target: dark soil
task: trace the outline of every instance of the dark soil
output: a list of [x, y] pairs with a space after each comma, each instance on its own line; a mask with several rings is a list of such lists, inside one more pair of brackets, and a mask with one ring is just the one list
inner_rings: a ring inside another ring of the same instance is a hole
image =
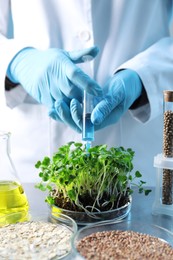
[[[73, 211], [84, 212], [84, 210], [76, 205], [71, 203], [66, 197], [65, 199], [61, 193], [58, 197], [55, 198], [55, 203], [54, 203], [57, 207], [68, 210]], [[121, 207], [128, 203], [129, 201], [129, 196], [124, 196], [120, 195], [122, 196], [118, 198], [117, 201], [116, 200], [112, 209], [116, 209]], [[88, 206], [92, 206], [95, 200], [86, 194], [86, 196], [81, 198], [81, 196], [79, 199], [81, 203], [84, 207]], [[104, 211], [110, 210], [111, 206], [112, 206], [111, 203], [110, 203], [105, 206], [100, 206], [96, 205], [96, 208], [103, 212]], [[106, 195], [105, 198], [104, 196], [100, 202], [100, 205], [102, 205], [107, 199]], [[55, 194], [55, 191], [53, 191], [52, 194]]]

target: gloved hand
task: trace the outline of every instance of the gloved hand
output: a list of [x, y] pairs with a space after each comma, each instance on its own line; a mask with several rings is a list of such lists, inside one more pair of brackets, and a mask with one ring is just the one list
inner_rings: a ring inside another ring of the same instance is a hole
[[[120, 118], [129, 108], [134, 102], [141, 94], [142, 90], [142, 83], [137, 73], [134, 71], [128, 69], [122, 70], [118, 72], [111, 77], [103, 88], [103, 98], [97, 97], [94, 98], [94, 104], [95, 106], [91, 115], [91, 120], [95, 126], [96, 131], [112, 124], [116, 123]], [[82, 125], [82, 109], [77, 99], [73, 99], [70, 106], [71, 110], [72, 117], [76, 125]]]
[[[71, 116], [70, 107], [71, 98], [76, 98], [79, 102], [82, 102], [83, 90], [85, 90], [89, 93], [97, 96], [102, 95], [102, 91], [98, 84], [81, 70], [76, 64], [84, 62], [86, 58], [94, 58], [98, 53], [98, 47], [93, 47], [79, 51], [67, 52], [63, 50], [54, 48], [43, 51], [32, 48], [26, 48], [20, 51], [13, 59], [9, 65], [7, 72], [8, 78], [13, 82], [20, 83], [23, 87], [34, 99], [48, 107], [50, 116], [56, 120], [62, 121], [68, 124], [77, 131], [81, 131], [80, 127], [76, 125]], [[63, 111], [58, 109], [63, 107]]]
[[126, 69], [118, 72], [111, 78], [109, 80], [106, 84], [103, 89], [104, 94], [104, 98], [100, 100], [100, 101], [95, 107], [91, 115], [91, 120], [95, 126], [95, 131], [105, 127], [115, 123], [120, 119], [123, 114], [127, 111], [137, 98], [141, 95], [142, 91], [142, 83], [140, 78], [136, 72], [128, 69]]

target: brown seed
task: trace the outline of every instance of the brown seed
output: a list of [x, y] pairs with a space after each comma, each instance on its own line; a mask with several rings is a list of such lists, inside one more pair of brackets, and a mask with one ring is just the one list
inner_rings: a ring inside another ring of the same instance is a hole
[[79, 241], [77, 245], [77, 249], [81, 255], [85, 257], [86, 260], [100, 260], [121, 259], [119, 260], [126, 259], [132, 260], [143, 259], [158, 259], [173, 260], [173, 249], [170, 245], [165, 242], [161, 241], [160, 239], [146, 234], [142, 234], [137, 232], [131, 231], [122, 231], [118, 230], [116, 231], [111, 231], [97, 232], [85, 237]]

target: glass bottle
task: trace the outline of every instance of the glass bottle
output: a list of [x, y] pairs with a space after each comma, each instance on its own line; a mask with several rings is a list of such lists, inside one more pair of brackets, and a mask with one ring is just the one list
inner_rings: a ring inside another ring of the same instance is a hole
[[154, 157], [154, 167], [156, 167], [156, 180], [155, 195], [155, 199], [152, 208], [152, 214], [155, 215], [161, 214], [162, 215], [167, 215], [173, 217], [173, 91], [165, 90], [163, 93], [163, 144], [162, 153], [158, 154]]
[[[163, 135], [163, 156], [166, 158], [173, 158], [173, 91], [165, 90], [163, 93], [163, 111], [164, 119], [163, 117], [164, 122]], [[164, 168], [163, 170], [163, 174], [162, 193], [162, 203], [168, 205], [169, 205], [173, 204], [173, 170]]]
[[18, 178], [16, 170], [11, 157], [10, 154], [10, 138], [11, 134], [8, 132], [4, 132], [0, 131], [0, 224], [5, 221], [5, 224], [9, 224], [6, 217], [7, 215], [10, 223], [13, 223], [17, 221], [20, 221], [19, 217], [22, 218], [28, 214], [29, 206], [28, 200], [23, 188]]

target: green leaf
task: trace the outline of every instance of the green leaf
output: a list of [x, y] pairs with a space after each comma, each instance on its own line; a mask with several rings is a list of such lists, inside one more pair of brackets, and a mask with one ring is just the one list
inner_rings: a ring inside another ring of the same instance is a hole
[[127, 181], [127, 176], [125, 175], [118, 175], [118, 177], [117, 177], [119, 181], [123, 183]]
[[39, 190], [43, 191], [47, 191], [45, 190], [47, 189], [45, 185], [41, 183], [37, 184], [36, 183], [35, 188], [41, 189]]
[[146, 196], [151, 192], [153, 191], [150, 189], [145, 190], [144, 192]]
[[35, 165], [36, 168], [39, 168], [41, 164], [41, 161], [38, 161]]
[[128, 192], [129, 195], [132, 195], [134, 191], [131, 189], [129, 189]]
[[147, 184], [145, 183], [147, 182], [140, 180], [140, 181], [141, 185]]
[[48, 174], [44, 174], [46, 175], [43, 175], [42, 180], [45, 182], [47, 182], [49, 178]]
[[39, 175], [39, 177], [43, 177], [43, 172], [40, 172]]
[[48, 166], [50, 163], [50, 158], [49, 157], [45, 157], [43, 160], [41, 165], [44, 166]]
[[137, 178], [141, 178], [142, 176], [142, 174], [138, 171], [135, 172], [135, 177]]
[[131, 175], [129, 175], [129, 181], [132, 181], [133, 180], [133, 176]]
[[142, 193], [144, 190], [141, 186], [139, 189], [139, 193]]
[[67, 194], [72, 201], [75, 201], [76, 199], [76, 194], [74, 190], [69, 190], [67, 193]]
[[55, 199], [50, 196], [47, 196], [45, 200], [48, 204], [53, 205], [55, 201], [53, 200]]

